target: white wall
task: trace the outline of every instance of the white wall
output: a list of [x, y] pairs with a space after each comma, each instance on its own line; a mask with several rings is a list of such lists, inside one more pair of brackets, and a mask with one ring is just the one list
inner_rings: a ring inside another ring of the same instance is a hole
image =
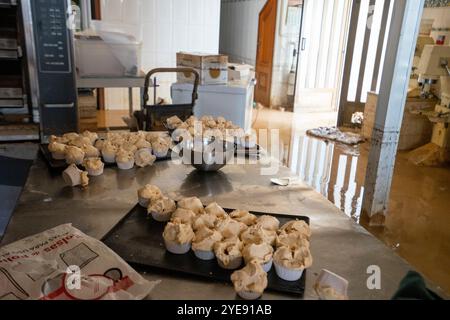
[[447, 31], [432, 31], [431, 36], [436, 40], [439, 35], [446, 35], [446, 45], [450, 45], [450, 7], [437, 7], [431, 8], [424, 8], [423, 19], [434, 19], [433, 29], [447, 29]]
[[267, 0], [221, 0], [221, 18], [220, 41], [220, 52], [229, 56], [231, 62], [246, 63], [254, 66], [256, 61], [259, 14]]
[[[219, 53], [220, 7], [220, 0], [142, 0], [143, 20], [143, 42], [142, 61], [143, 71], [147, 72], [155, 67], [176, 67], [176, 53], [180, 51], [189, 51], [213, 53]], [[106, 94], [106, 109], [128, 109], [128, 94], [126, 89], [107, 89]], [[170, 84], [175, 81], [175, 75], [161, 77], [162, 85], [157, 91], [159, 97], [170, 99]], [[139, 90], [135, 90], [134, 106], [139, 106], [140, 101]], [[103, 18], [107, 18], [108, 10], [102, 7]], [[119, 1], [117, 0], [104, 0], [107, 7], [109, 1]]]

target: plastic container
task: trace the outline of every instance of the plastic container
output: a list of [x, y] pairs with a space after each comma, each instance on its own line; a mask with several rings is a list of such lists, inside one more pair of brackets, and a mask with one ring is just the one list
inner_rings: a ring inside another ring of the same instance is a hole
[[143, 15], [144, 13], [143, 0], [101, 0], [102, 16], [102, 21], [94, 20], [90, 23], [93, 29], [99, 31], [104, 31], [120, 33], [131, 35], [140, 43], [143, 39]]
[[94, 76], [112, 77], [135, 76], [139, 76], [141, 69], [141, 62], [143, 34], [143, 0], [101, 0], [102, 14], [102, 20], [92, 20], [90, 26], [91, 29], [76, 37], [75, 43], [76, 59], [79, 75], [87, 77]]
[[[75, 47], [77, 66], [78, 71], [80, 76], [108, 76], [112, 77], [129, 76], [138, 76], [141, 69], [141, 59], [142, 43], [134, 41], [131, 39], [126, 43], [126, 35], [114, 34], [110, 34], [106, 41], [98, 36], [76, 36], [75, 43]], [[122, 43], [118, 41], [114, 42], [109, 38], [123, 39]]]

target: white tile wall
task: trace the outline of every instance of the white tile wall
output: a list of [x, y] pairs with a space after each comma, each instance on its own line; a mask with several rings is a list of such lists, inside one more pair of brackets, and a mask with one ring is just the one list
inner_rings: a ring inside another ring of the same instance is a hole
[[[143, 42], [142, 61], [143, 71], [147, 72], [155, 67], [176, 67], [176, 51], [190, 51], [214, 53], [219, 53], [220, 9], [220, 0], [142, 0], [142, 7]], [[128, 94], [126, 89], [106, 89], [106, 109], [128, 109]], [[175, 79], [175, 75], [168, 75], [159, 77], [162, 86], [158, 90], [158, 96], [170, 100], [170, 85]], [[117, 14], [117, 5], [123, 0], [103, 0], [103, 19], [110, 19]], [[134, 105], [139, 106], [140, 97], [136, 90]], [[129, 15], [133, 15], [132, 11], [128, 13]]]
[[231, 61], [255, 65], [257, 46], [258, 26], [259, 14], [267, 0], [243, 0], [239, 1], [231, 0], [222, 0], [220, 42], [220, 52], [228, 55]]

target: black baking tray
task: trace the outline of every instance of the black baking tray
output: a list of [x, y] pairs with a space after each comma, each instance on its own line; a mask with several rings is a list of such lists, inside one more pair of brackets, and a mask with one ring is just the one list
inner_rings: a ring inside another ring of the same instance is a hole
[[[169, 253], [165, 248], [164, 241], [162, 236], [166, 223], [157, 222], [147, 215], [146, 209], [137, 204], [102, 240], [103, 242], [126, 261], [140, 269], [153, 268], [160, 269], [165, 271], [181, 273], [187, 275], [201, 277], [220, 282], [231, 282], [230, 277], [233, 271], [223, 269], [217, 264], [216, 260], [208, 261], [203, 261], [195, 257], [192, 251], [184, 255], [177, 255]], [[290, 282], [280, 279], [276, 274], [274, 266], [268, 274], [268, 290], [274, 291], [287, 294], [292, 294], [302, 298], [305, 290], [306, 270], [305, 270], [300, 280], [295, 282]], [[309, 218], [302, 216], [293, 216], [256, 212], [250, 212], [258, 216], [270, 214], [274, 216], [280, 220], [281, 225], [294, 219], [303, 220], [309, 224]], [[232, 212], [232, 209], [223, 209], [228, 213]]]
[[[60, 173], [65, 170], [68, 166], [65, 160], [57, 160], [53, 159], [52, 155], [48, 148], [48, 144], [40, 144], [40, 150], [48, 166], [51, 171], [56, 173]], [[166, 161], [171, 160], [171, 153], [169, 149], [168, 155], [166, 157], [162, 158], [157, 158], [156, 162], [162, 161]], [[105, 163], [105, 167], [114, 167], [116, 166], [115, 162], [114, 164], [109, 163]]]
[[65, 160], [57, 160], [53, 159], [52, 155], [48, 148], [48, 144], [40, 144], [39, 146], [41, 154], [42, 154], [50, 170], [54, 172], [61, 172], [65, 170], [68, 166]]

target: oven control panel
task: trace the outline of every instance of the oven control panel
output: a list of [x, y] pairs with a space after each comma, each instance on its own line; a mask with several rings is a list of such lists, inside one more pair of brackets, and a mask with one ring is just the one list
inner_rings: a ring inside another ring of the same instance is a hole
[[37, 3], [34, 8], [34, 18], [37, 34], [37, 50], [39, 53], [39, 67], [41, 72], [71, 72], [70, 58], [68, 42], [67, 13], [67, 9], [65, 1], [57, 0], [35, 0]]
[[49, 135], [58, 135], [66, 132], [77, 131], [78, 127], [77, 94], [76, 78], [73, 54], [73, 35], [68, 24], [70, 9], [68, 0], [27, 0], [31, 8], [34, 39], [35, 57], [39, 91], [39, 118], [41, 129], [41, 139], [45, 140]]

